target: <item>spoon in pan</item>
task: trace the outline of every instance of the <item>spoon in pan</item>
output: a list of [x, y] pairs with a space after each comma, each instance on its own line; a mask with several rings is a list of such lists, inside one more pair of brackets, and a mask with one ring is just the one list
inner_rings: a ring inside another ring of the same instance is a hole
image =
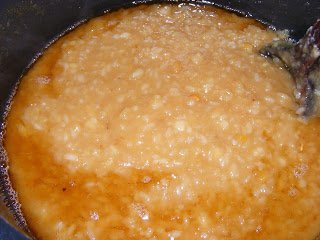
[[291, 40], [279, 40], [271, 43], [260, 50], [260, 53], [264, 56], [272, 58], [275, 62], [285, 66], [294, 78], [296, 86], [295, 92], [295, 96], [299, 105], [297, 113], [306, 119], [313, 117], [320, 117], [320, 19], [318, 19], [315, 24], [308, 29], [304, 37], [297, 42], [296, 43]]

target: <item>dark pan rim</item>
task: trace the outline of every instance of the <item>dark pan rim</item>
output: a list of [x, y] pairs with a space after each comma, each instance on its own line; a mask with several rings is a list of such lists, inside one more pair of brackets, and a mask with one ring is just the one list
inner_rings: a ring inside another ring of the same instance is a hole
[[[43, 47], [35, 55], [17, 80], [11, 89], [10, 94], [5, 100], [5, 107], [3, 113], [0, 117], [0, 196], [5, 205], [13, 216], [19, 228], [26, 234], [26, 238], [31, 238], [35, 239], [31, 231], [28, 227], [27, 222], [22, 212], [20, 204], [18, 200], [19, 198], [17, 193], [12, 187], [10, 179], [9, 167], [7, 154], [4, 145], [4, 140], [6, 133], [6, 122], [15, 95], [18, 89], [22, 77], [26, 74], [49, 47], [59, 39], [91, 19], [95, 17], [116, 11], [123, 8], [129, 8], [144, 4], [178, 4], [201, 5], [211, 6], [223, 9], [244, 17], [252, 18], [264, 25], [273, 30], [277, 30], [275, 26], [262, 19], [256, 18], [249, 12], [242, 11], [237, 9], [205, 0], [139, 0], [128, 3], [124, 3], [114, 7], [104, 9], [97, 14], [92, 16], [88, 16], [84, 17], [79, 21], [69, 26], [66, 26], [66, 29], [56, 35]], [[320, 240], [320, 236], [319, 236], [314, 240]]]

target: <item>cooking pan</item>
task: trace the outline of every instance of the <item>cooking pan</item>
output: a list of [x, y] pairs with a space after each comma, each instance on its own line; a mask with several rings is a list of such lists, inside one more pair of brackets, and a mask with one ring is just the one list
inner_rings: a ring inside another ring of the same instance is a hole
[[[11, 188], [10, 180], [7, 170], [7, 161], [2, 144], [2, 139], [4, 132], [6, 115], [10, 105], [10, 101], [21, 76], [32, 64], [48, 45], [60, 36], [88, 19], [106, 12], [143, 3], [165, 2], [157, 0], [136, 1], [128, 0], [17, 0], [0, 0], [0, 7], [0, 192], [0, 239], [10, 240], [15, 239], [27, 240], [31, 234], [28, 230], [27, 225], [20, 211], [15, 192]], [[320, 0], [207, 0], [199, 1], [185, 0], [184, 2], [213, 5], [224, 8], [242, 15], [255, 18], [259, 21], [279, 30], [288, 29], [291, 37], [296, 40], [300, 38], [306, 30], [320, 15]], [[177, 3], [182, 1], [167, 1], [166, 2]]]

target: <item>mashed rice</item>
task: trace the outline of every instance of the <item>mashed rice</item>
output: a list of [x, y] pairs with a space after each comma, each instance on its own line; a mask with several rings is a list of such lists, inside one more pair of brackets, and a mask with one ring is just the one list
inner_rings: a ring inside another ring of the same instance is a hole
[[214, 8], [185, 5], [149, 5], [119, 11], [96, 18], [81, 26], [52, 45], [22, 79], [7, 121], [5, 144], [10, 164], [10, 174], [29, 225], [39, 239], [207, 239], [214, 240], [235, 239], [239, 240], [270, 239], [313, 240], [320, 231], [320, 142], [318, 137], [320, 120], [302, 122], [295, 113], [296, 105], [292, 95], [293, 81], [288, 73], [257, 54], [258, 49], [279, 36], [255, 22]]

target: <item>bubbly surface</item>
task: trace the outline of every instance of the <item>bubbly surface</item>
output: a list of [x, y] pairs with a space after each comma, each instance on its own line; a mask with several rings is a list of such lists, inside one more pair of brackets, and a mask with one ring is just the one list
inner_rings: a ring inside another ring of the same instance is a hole
[[87, 239], [92, 240], [111, 239], [150, 239], [271, 240], [313, 240], [320, 230], [320, 121], [314, 119], [305, 124], [295, 113], [296, 105], [293, 95], [293, 81], [289, 74], [258, 54], [258, 49], [278, 37], [276, 33], [266, 29], [252, 20], [209, 7], [198, 7], [186, 5], [149, 5], [119, 11], [96, 18], [72, 31], [49, 48], [22, 79], [7, 120], [5, 143], [10, 165], [10, 173], [28, 223], [38, 239]]

